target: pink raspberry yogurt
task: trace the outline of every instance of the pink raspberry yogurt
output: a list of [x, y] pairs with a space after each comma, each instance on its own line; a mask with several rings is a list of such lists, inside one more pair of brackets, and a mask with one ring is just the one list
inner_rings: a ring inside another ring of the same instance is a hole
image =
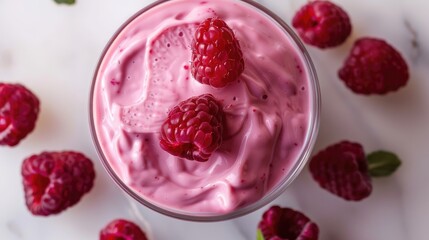
[[[202, 0], [176, 0], [159, 2], [143, 10], [124, 25], [107, 46], [96, 73], [91, 96], [91, 124], [96, 145], [105, 166], [114, 179], [132, 196], [149, 207], [174, 216], [215, 216], [226, 215], [246, 207], [251, 211], [278, 196], [303, 166], [311, 148], [317, 131], [319, 102], [317, 81], [304, 48], [296, 37], [284, 23], [274, 20], [272, 15], [255, 3], [233, 0], [206, 1]], [[228, 132], [222, 146], [204, 163], [178, 158], [169, 154], [159, 147], [159, 129], [172, 106], [188, 98], [208, 92], [223, 102]], [[224, 88], [216, 89], [195, 80], [190, 73], [191, 43], [196, 26], [208, 17], [218, 17], [224, 20], [233, 30], [240, 44], [244, 56], [245, 68], [238, 80]]]

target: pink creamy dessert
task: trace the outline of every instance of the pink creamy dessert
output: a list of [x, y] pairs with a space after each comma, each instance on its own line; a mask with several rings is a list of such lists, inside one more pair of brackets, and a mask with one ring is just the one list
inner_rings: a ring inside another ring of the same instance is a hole
[[[301, 51], [284, 29], [266, 14], [245, 2], [233, 0], [202, 1], [198, 0], [174, 0], [157, 5], [137, 16], [122, 29], [107, 48], [96, 74], [92, 95], [92, 122], [95, 138], [103, 159], [118, 180], [141, 199], [163, 209], [186, 214], [225, 214], [256, 202], [275, 189], [301, 165], [310, 141], [309, 132], [314, 132], [315, 118], [314, 114], [315, 88], [311, 73]], [[209, 93], [222, 102], [226, 116], [228, 132], [220, 148], [205, 162], [192, 161], [175, 157], [162, 150], [159, 145], [160, 126], [173, 106], [189, 97]], [[191, 43], [196, 26], [208, 17], [220, 17], [231, 27], [240, 43], [246, 67], [238, 80], [224, 88], [218, 89], [200, 83], [193, 78], [190, 71]]]

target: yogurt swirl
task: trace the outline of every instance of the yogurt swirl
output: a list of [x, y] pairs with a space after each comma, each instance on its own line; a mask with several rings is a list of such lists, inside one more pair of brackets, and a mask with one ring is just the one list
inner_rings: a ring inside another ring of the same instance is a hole
[[[310, 106], [309, 76], [301, 56], [290, 38], [279, 26], [261, 12], [243, 2], [228, 0], [207, 1], [193, 0], [176, 0], [163, 3], [139, 15], [124, 28], [110, 45], [101, 63], [94, 86], [93, 109], [95, 132], [105, 158], [120, 179], [144, 199], [160, 207], [192, 213], [226, 213], [252, 203], [260, 199], [282, 180], [295, 163], [303, 149], [306, 134], [309, 128]], [[227, 135], [221, 147], [204, 163], [177, 158], [162, 150], [159, 145], [159, 129], [169, 110], [180, 101], [209, 92], [223, 103], [227, 125]], [[219, 90], [195, 81], [190, 72], [191, 44], [196, 25], [209, 17], [220, 17], [231, 27], [240, 43], [246, 68], [237, 81]]]

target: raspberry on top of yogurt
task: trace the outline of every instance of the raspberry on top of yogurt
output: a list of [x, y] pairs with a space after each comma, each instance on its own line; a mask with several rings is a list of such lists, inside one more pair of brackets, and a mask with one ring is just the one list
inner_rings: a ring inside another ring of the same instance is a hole
[[211, 154], [219, 147], [222, 142], [224, 128], [224, 114], [221, 103], [210, 94], [204, 94], [202, 95], [193, 97], [181, 102], [170, 111], [166, 120], [161, 127], [160, 142], [161, 147], [172, 155], [184, 158], [203, 162], [207, 161]]
[[192, 54], [191, 71], [196, 80], [204, 84], [207, 84], [217, 88], [224, 87], [237, 79], [244, 69], [244, 64], [243, 55], [239, 43], [234, 34], [232, 29], [221, 19], [217, 18], [208, 18], [201, 23], [196, 30], [194, 40], [192, 43]]

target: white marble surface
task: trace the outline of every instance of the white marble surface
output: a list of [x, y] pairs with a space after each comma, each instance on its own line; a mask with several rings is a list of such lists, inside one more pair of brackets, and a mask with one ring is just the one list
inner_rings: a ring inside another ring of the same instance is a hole
[[[138, 207], [133, 200], [128, 199], [107, 175], [99, 162], [91, 140], [88, 121], [88, 95], [94, 69], [102, 49], [115, 30], [132, 14], [152, 1], [134, 0], [79, 0], [75, 6], [58, 6], [51, 0], [0, 0], [0, 80], [6, 82], [20, 82], [32, 89], [41, 99], [42, 108], [36, 130], [16, 148], [0, 147], [0, 239], [11, 240], [23, 239], [40, 240], [97, 239], [99, 230], [109, 221], [118, 217], [128, 218], [137, 222], [150, 233], [151, 239], [164, 240], [176, 239], [180, 240], [207, 239], [249, 240], [255, 238], [255, 229], [263, 209], [241, 218], [221, 223], [194, 223], [175, 220]], [[403, 165], [392, 177], [374, 180], [374, 191], [368, 199], [358, 203], [346, 202], [319, 188], [306, 168], [286, 192], [273, 203], [291, 207], [304, 212], [319, 225], [321, 231], [320, 240], [360, 240], [364, 239], [415, 240], [428, 240], [427, 227], [429, 220], [429, 192], [427, 188], [429, 163], [429, 93], [429, 19], [427, 12], [429, 5], [425, 0], [359, 0], [336, 0], [350, 14], [353, 24], [353, 34], [342, 47], [324, 51], [308, 47], [317, 69], [321, 85], [323, 105], [320, 131], [315, 151], [343, 139], [347, 139], [362, 142], [367, 151], [382, 149], [393, 150], [403, 159]], [[34, 217], [27, 211], [24, 202], [20, 173], [21, 162], [28, 155], [46, 150], [59, 150], [70, 149], [81, 151], [93, 159], [96, 167], [97, 175], [95, 187], [79, 204], [57, 216], [47, 217]], [[352, 94], [338, 79], [336, 73], [354, 40], [361, 36], [374, 36], [386, 39], [403, 53], [410, 66], [411, 78], [409, 84], [398, 92], [384, 96], [365, 97]], [[278, 14], [289, 24], [294, 13], [305, 1], [301, 0], [265, 0], [260, 2]]]

